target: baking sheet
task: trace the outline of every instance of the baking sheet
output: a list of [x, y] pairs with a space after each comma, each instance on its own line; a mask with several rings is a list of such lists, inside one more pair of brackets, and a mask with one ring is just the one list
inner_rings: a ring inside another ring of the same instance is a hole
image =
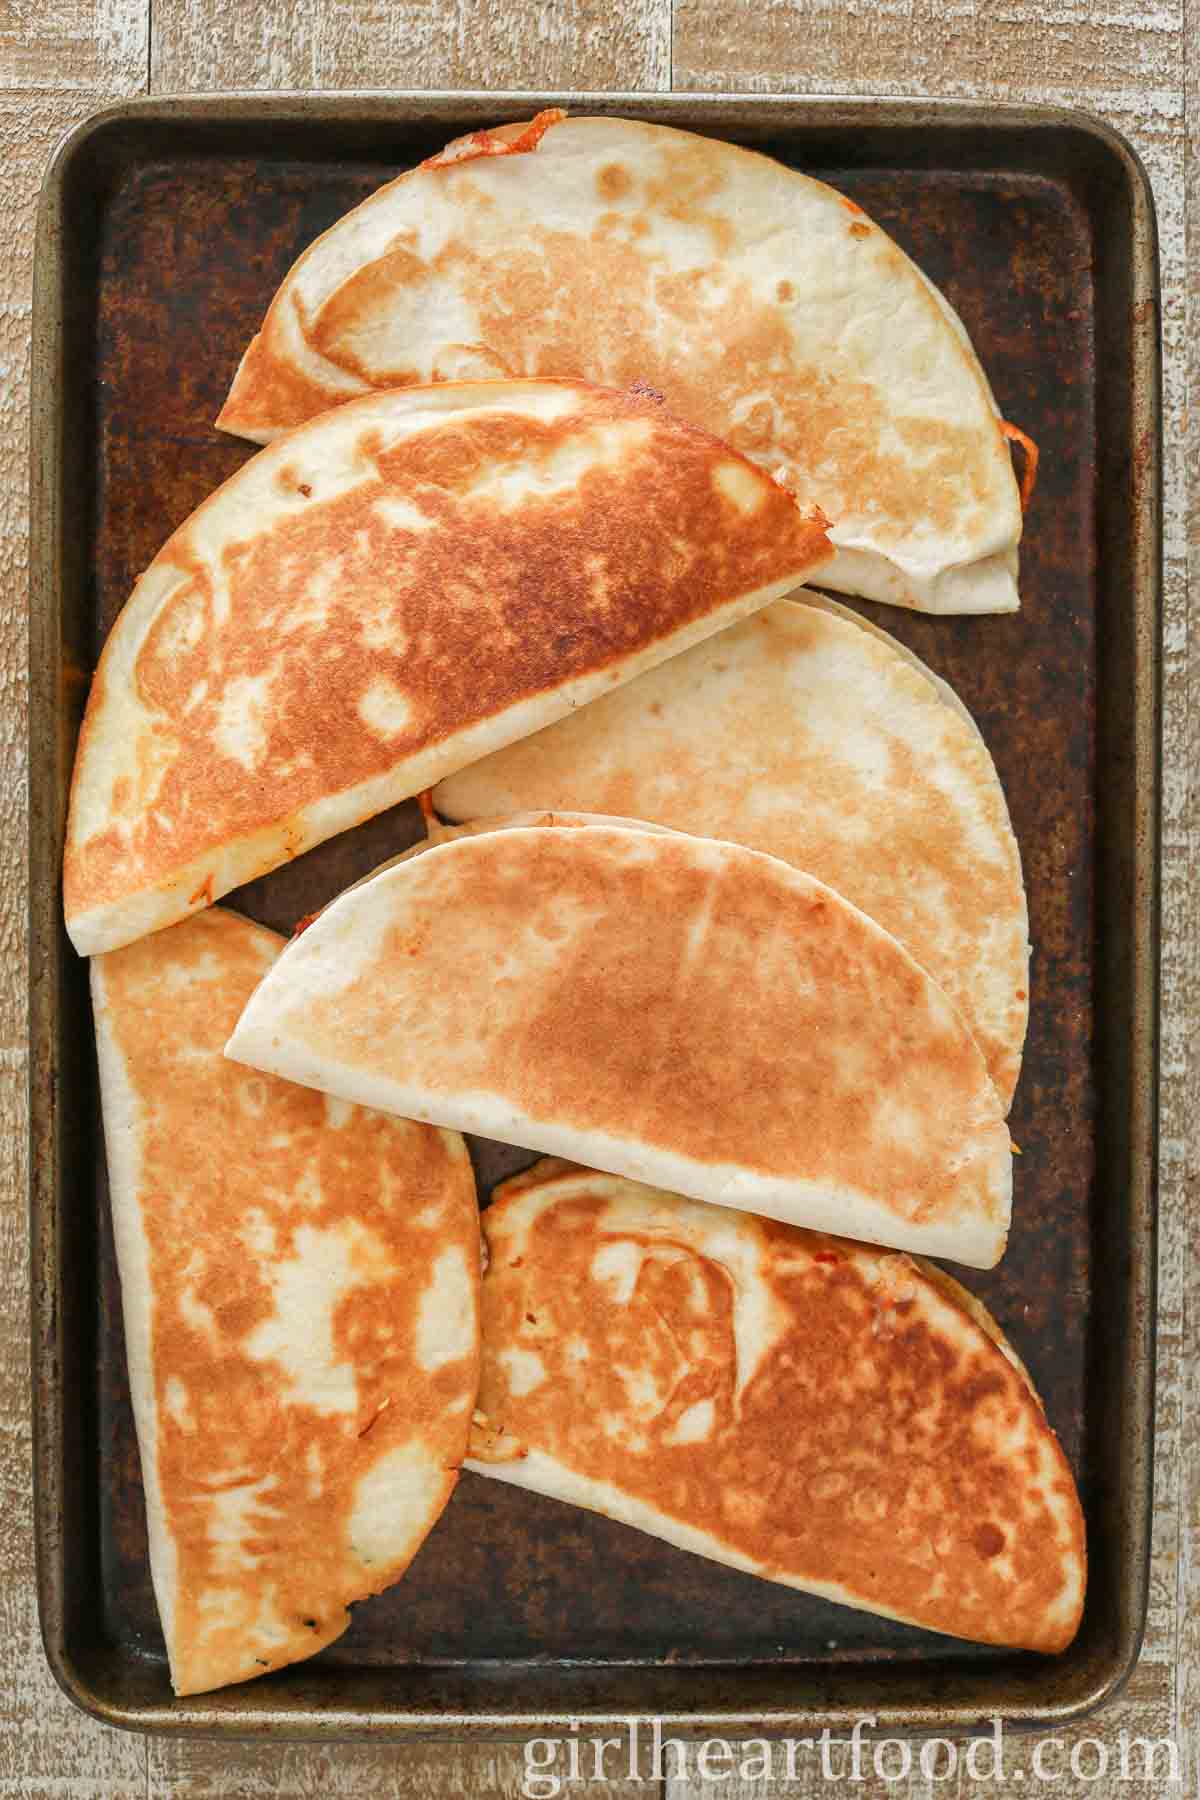
[[[1151, 1402], [1157, 752], [1157, 322], [1153, 222], [1145, 180], [1127, 148], [1101, 127], [1050, 114], [874, 102], [604, 98], [603, 107], [749, 141], [839, 187], [889, 229], [960, 309], [1004, 411], [1041, 445], [1041, 473], [1022, 551], [1022, 612], [1004, 618], [934, 619], [853, 601], [955, 686], [981, 726], [1004, 782], [1025, 864], [1034, 948], [1029, 1049], [1011, 1121], [1018, 1159], [1010, 1249], [997, 1271], [965, 1275], [1026, 1359], [1082, 1488], [1092, 1565], [1089, 1607], [1077, 1645], [1055, 1660], [965, 1645], [754, 1581], [586, 1513], [469, 1474], [402, 1584], [356, 1609], [347, 1636], [312, 1662], [224, 1694], [172, 1701], [149, 1577], [105, 1186], [85, 977], [60, 929], [57, 873], [71, 748], [91, 666], [132, 583], [173, 527], [252, 451], [210, 427], [244, 346], [294, 255], [348, 207], [457, 132], [557, 102], [554, 97], [262, 97], [131, 105], [77, 131], [49, 174], [40, 228], [35, 354], [32, 824], [35, 1356], [42, 1617], [52, 1664], [73, 1697], [115, 1723], [227, 1732], [502, 1731], [566, 1716], [645, 1714], [792, 1730], [874, 1713], [890, 1728], [1063, 1718], [1098, 1702], [1132, 1665], [1145, 1607]], [[232, 904], [281, 931], [421, 833], [409, 802], [229, 897]], [[482, 1190], [532, 1156], [475, 1145]]]

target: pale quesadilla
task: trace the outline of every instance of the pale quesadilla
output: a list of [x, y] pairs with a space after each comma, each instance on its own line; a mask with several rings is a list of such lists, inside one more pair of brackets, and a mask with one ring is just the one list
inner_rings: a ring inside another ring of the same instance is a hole
[[465, 1452], [479, 1369], [479, 1228], [471, 1166], [458, 1134], [386, 1117], [237, 1066], [221, 1050], [247, 998], [278, 957], [281, 939], [218, 907], [137, 944], [95, 959], [91, 971], [114, 1233], [120, 1272], [131, 1393], [142, 1463], [152, 1574], [176, 1693], [189, 1694], [256, 1676], [317, 1652], [347, 1628], [349, 1605], [401, 1577], [450, 1496]]
[[825, 533], [759, 468], [703, 432], [677, 422], [651, 398], [565, 382], [457, 383], [372, 396], [326, 414], [248, 462], [175, 533], [141, 578], [109, 637], [89, 697], [72, 786], [64, 875], [67, 928], [81, 954], [111, 949], [164, 926], [634, 675], [791, 589], [827, 556]]
[[[1015, 610], [1022, 509], [1005, 426], [963, 325], [939, 291], [855, 202], [764, 155], [688, 132], [631, 120], [549, 114], [532, 125], [476, 134], [380, 189], [321, 236], [291, 268], [243, 359], [217, 424], [261, 443], [338, 401], [372, 390], [467, 376], [569, 376], [623, 385], [647, 381], [678, 414], [721, 435], [829, 516], [837, 555], [821, 579], [838, 590], [927, 611], [972, 613]], [[1026, 439], [1028, 487], [1037, 455]]]
[[1017, 1082], [1028, 1013], [1028, 919], [1019, 851], [994, 763], [964, 707], [911, 653], [849, 612], [813, 596], [806, 605], [784, 599], [555, 724], [446, 779], [433, 793], [436, 810], [456, 822], [545, 808], [637, 817], [774, 854], [833, 887], [900, 940], [960, 1008], [1006, 1106]]
[[758, 1219], [562, 1163], [545, 1164], [501, 1188], [484, 1216], [483, 1371], [468, 1468], [591, 1509], [725, 1564], [838, 1602], [964, 1638], [1049, 1652], [1063, 1650], [1078, 1629], [1086, 1580], [1086, 1535], [1072, 1474], [1024, 1368], [984, 1309], [941, 1271], [909, 1257]]
[[953, 1004], [893, 938], [829, 888], [776, 859], [729, 843], [605, 822], [563, 829], [549, 824], [460, 835], [382, 871], [338, 898], [293, 941], [252, 998], [227, 1048], [233, 1058], [365, 1104], [579, 1160], [704, 1199], [988, 1267], [1002, 1254], [1011, 1210], [1011, 1150], [1002, 1107], [974, 1041]]

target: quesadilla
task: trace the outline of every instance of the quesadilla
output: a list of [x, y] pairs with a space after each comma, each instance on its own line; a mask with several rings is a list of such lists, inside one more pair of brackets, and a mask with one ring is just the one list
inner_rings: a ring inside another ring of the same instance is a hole
[[[533, 123], [474, 135], [380, 189], [312, 244], [285, 277], [241, 363], [217, 425], [261, 443], [340, 400], [374, 389], [471, 376], [570, 376], [621, 385], [647, 381], [680, 416], [719, 434], [829, 516], [837, 554], [821, 581], [844, 592], [938, 613], [1014, 611], [1022, 508], [1005, 425], [961, 321], [931, 282], [855, 202], [761, 154], [666, 126], [549, 112]], [[1031, 488], [1036, 452], [1027, 440], [1026, 488]]]
[[1028, 919], [1019, 851], [992, 758], [965, 708], [910, 652], [840, 607], [812, 596], [806, 605], [784, 599], [542, 731], [448, 778], [433, 792], [436, 809], [456, 822], [544, 808], [632, 816], [774, 854], [834, 888], [895, 936], [959, 1006], [1007, 1107], [1018, 1077], [1028, 1013]]
[[471, 1166], [458, 1134], [379, 1115], [245, 1069], [222, 1057], [222, 1046], [250, 993], [278, 956], [278, 937], [218, 907], [144, 941], [94, 960], [91, 971], [114, 1232], [120, 1273], [131, 1394], [142, 1462], [152, 1574], [176, 1693], [189, 1694], [256, 1676], [317, 1652], [347, 1628], [349, 1605], [401, 1577], [450, 1496], [465, 1450], [479, 1371], [479, 1228]]
[[555, 381], [461, 383], [370, 396], [326, 414], [251, 460], [191, 516], [148, 567], [111, 633], [92, 686], [76, 762], [64, 868], [66, 924], [81, 954], [112, 949], [164, 926], [634, 675], [791, 589], [827, 555], [826, 536], [763, 471], [707, 434], [677, 422], [650, 397]]
[[294, 940], [254, 994], [226, 1049], [234, 1058], [354, 1101], [582, 1161], [704, 1199], [988, 1267], [1002, 1255], [1011, 1211], [1011, 1151], [1002, 1108], [977, 1047], [952, 1003], [895, 940], [832, 890], [774, 858], [727, 843], [603, 822], [564, 830], [552, 825], [489, 830], [438, 843], [342, 894]]
[[483, 1218], [488, 1263], [483, 1285], [483, 1372], [468, 1469], [595, 1510], [706, 1557], [840, 1603], [958, 1637], [1048, 1652], [1064, 1650], [1079, 1626], [1086, 1580], [1086, 1533], [1072, 1474], [1024, 1368], [985, 1309], [943, 1273], [917, 1260], [692, 1201], [589, 1170], [551, 1163], [501, 1188]]

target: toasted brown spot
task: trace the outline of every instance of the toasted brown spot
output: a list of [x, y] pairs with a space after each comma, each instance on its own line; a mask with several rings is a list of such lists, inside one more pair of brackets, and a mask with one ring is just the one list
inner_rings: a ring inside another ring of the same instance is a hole
[[606, 165], [597, 172], [596, 183], [598, 193], [603, 200], [610, 202], [618, 201], [629, 194], [633, 186], [633, 179], [629, 172], [623, 165], [614, 162]]

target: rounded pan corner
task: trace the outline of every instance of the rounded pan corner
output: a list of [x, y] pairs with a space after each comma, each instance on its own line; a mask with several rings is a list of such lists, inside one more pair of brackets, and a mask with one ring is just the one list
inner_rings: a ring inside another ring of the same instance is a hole
[[1110, 1666], [1100, 1672], [1088, 1691], [1077, 1700], [1066, 1704], [1052, 1716], [1054, 1724], [1073, 1728], [1092, 1717], [1119, 1699], [1135, 1672], [1142, 1648], [1143, 1631], [1140, 1627], [1127, 1646], [1118, 1648]]
[[145, 1729], [141, 1722], [126, 1715], [119, 1706], [95, 1688], [68, 1648], [61, 1633], [61, 1613], [47, 1604], [43, 1584], [39, 1583], [38, 1607], [42, 1646], [50, 1672], [63, 1695], [79, 1711], [104, 1725], [129, 1730]]
[[1103, 117], [1085, 108], [1047, 108], [1048, 117], [1091, 141], [1107, 159], [1116, 164], [1138, 202], [1145, 208], [1148, 220], [1153, 229], [1157, 231], [1157, 213], [1150, 175], [1140, 154], [1128, 137]]
[[39, 199], [38, 222], [40, 231], [50, 203], [58, 203], [65, 185], [86, 153], [95, 149], [97, 142], [111, 135], [114, 130], [136, 117], [145, 104], [144, 100], [132, 99], [105, 104], [67, 127], [52, 148], [43, 173]]

